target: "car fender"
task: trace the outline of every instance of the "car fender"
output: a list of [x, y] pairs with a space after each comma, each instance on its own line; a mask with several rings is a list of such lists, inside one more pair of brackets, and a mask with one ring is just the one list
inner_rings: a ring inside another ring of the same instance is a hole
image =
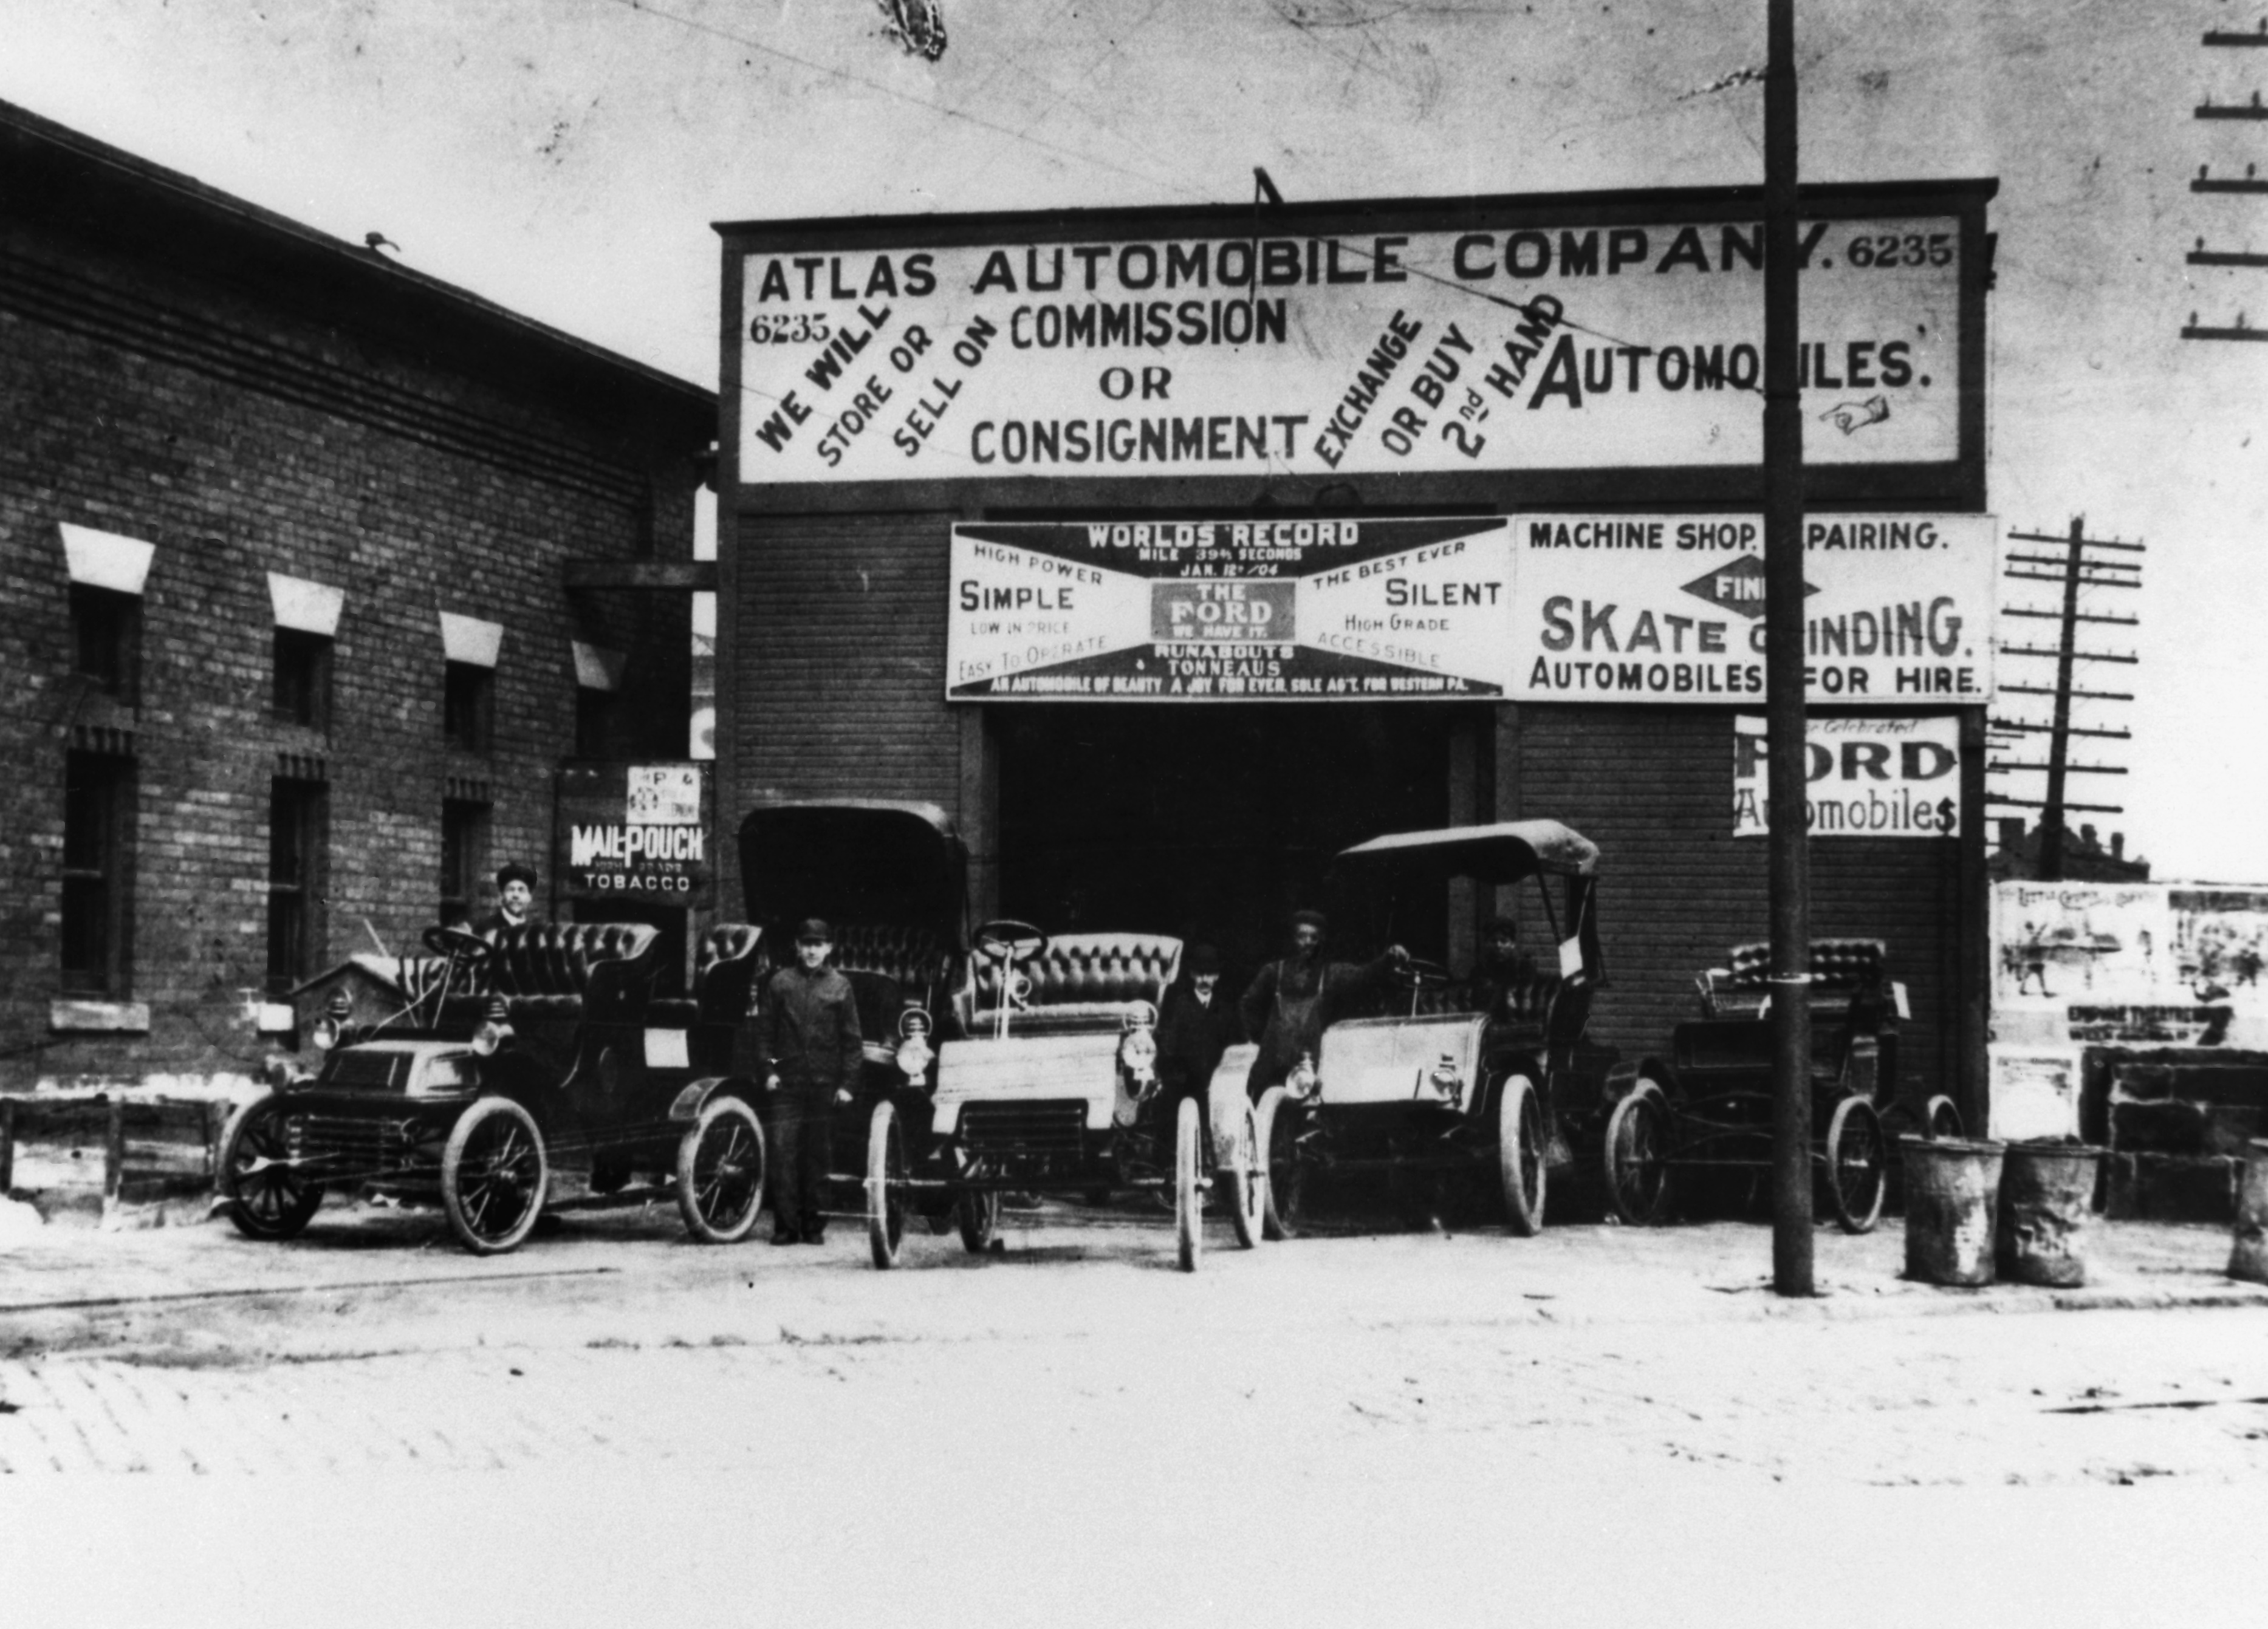
[[673, 1123], [689, 1125], [696, 1121], [711, 1098], [721, 1094], [740, 1096], [754, 1108], [759, 1106], [759, 1097], [748, 1082], [733, 1076], [713, 1076], [695, 1080], [680, 1090], [671, 1103], [667, 1118]]

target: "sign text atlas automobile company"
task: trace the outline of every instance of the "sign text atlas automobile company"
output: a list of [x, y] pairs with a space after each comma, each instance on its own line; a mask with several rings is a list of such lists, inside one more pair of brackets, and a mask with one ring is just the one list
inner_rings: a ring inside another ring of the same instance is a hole
[[[1108, 236], [1104, 239], [926, 244], [910, 224], [811, 249], [754, 244], [738, 259], [739, 478], [750, 484], [1283, 473], [1296, 476], [1755, 465], [1761, 454], [1762, 226], [1751, 218], [1603, 218], [1572, 206], [1558, 219], [1476, 205], [1461, 230], [1326, 231], [1310, 224], [1246, 236], [1223, 217], [1204, 235]], [[1861, 203], [1801, 228], [1804, 401], [1814, 465], [1934, 466], [1960, 457], [1964, 233], [1959, 213], [1855, 215]]]

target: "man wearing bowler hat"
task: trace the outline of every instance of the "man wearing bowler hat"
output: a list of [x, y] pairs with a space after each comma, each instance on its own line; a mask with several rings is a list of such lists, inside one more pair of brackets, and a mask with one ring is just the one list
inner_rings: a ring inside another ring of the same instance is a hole
[[764, 986], [756, 1024], [755, 1046], [767, 1068], [766, 1086], [773, 1125], [773, 1244], [820, 1244], [825, 1226], [821, 1207], [830, 1164], [832, 1116], [837, 1104], [850, 1102], [862, 1057], [862, 1039], [852, 987], [845, 975], [827, 965], [833, 938], [828, 924], [817, 918], [803, 921], [796, 935], [796, 962], [772, 974]]

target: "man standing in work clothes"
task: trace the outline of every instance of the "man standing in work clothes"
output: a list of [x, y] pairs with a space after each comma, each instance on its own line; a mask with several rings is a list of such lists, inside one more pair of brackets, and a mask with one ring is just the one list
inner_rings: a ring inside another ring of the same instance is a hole
[[1292, 953], [1263, 967], [1241, 1000], [1241, 1014], [1247, 1032], [1258, 1042], [1258, 1053], [1248, 1080], [1248, 1091], [1256, 1098], [1268, 1087], [1283, 1082], [1302, 1056], [1318, 1054], [1322, 1030], [1360, 1002], [1378, 993], [1393, 970], [1408, 961], [1407, 952], [1397, 943], [1367, 964], [1329, 963], [1325, 958], [1326, 920], [1321, 912], [1301, 909], [1292, 915]]
[[772, 974], [764, 987], [755, 1035], [758, 1056], [765, 1060], [774, 1138], [773, 1189], [774, 1245], [821, 1243], [825, 1225], [821, 1208], [830, 1165], [832, 1118], [836, 1104], [849, 1103], [862, 1059], [862, 1039], [852, 987], [845, 975], [826, 965], [831, 948], [831, 928], [821, 920], [804, 921], [797, 935], [797, 962]]

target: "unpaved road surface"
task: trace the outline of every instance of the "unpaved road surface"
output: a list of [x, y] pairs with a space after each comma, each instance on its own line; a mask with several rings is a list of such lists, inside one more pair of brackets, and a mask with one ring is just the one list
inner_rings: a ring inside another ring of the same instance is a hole
[[477, 1262], [448, 1248], [431, 1218], [365, 1212], [324, 1218], [297, 1244], [256, 1247], [214, 1227], [129, 1236], [55, 1229], [0, 1267], [0, 1506], [43, 1542], [0, 1550], [0, 1583], [92, 1622], [220, 1622], [252, 1599], [323, 1603], [313, 1622], [382, 1620], [420, 1588], [512, 1623], [613, 1602], [666, 1602], [692, 1621], [1400, 1622], [1422, 1603], [1498, 1620], [1683, 1603], [1688, 1621], [1817, 1621], [1909, 1623], [1931, 1611], [2012, 1621], [2267, 1621], [2268, 1300], [2218, 1277], [2227, 1236], [2210, 1229], [2114, 1229], [2084, 1311], [2035, 1291], [1933, 1292], [1901, 1281], [1896, 1224], [1866, 1240], [1820, 1235], [1820, 1301], [1788, 1304], [1764, 1291], [1770, 1235], [1756, 1226], [1326, 1237], [1237, 1252], [1220, 1229], [1194, 1277], [1174, 1272], [1166, 1228], [1053, 1212], [1012, 1229], [1004, 1254], [971, 1260], [954, 1238], [918, 1239], [901, 1271], [875, 1273], [847, 1224], [818, 1250], [691, 1247], [659, 1210], [569, 1223], [513, 1257]]

